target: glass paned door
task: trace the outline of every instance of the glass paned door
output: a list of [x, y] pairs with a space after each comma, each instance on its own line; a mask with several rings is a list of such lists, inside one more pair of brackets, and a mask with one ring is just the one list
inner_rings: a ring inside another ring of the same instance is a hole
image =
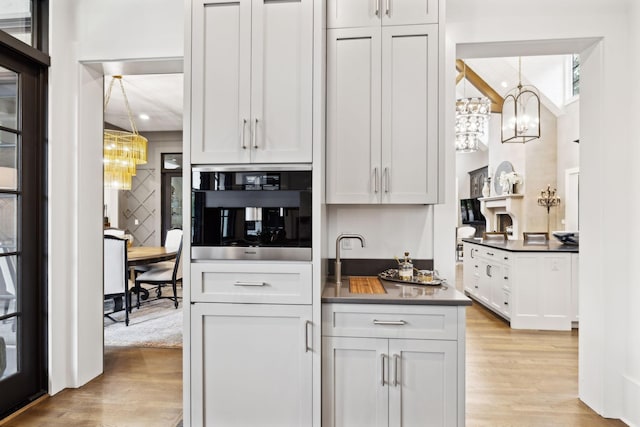
[[163, 153], [161, 157], [162, 161], [161, 202], [162, 230], [162, 241], [164, 241], [167, 231], [174, 228], [182, 228], [182, 153]]
[[13, 56], [0, 47], [0, 418], [44, 393], [46, 389], [44, 309], [44, 209], [44, 169], [42, 160], [44, 125], [44, 102], [43, 91], [44, 72], [40, 67]]

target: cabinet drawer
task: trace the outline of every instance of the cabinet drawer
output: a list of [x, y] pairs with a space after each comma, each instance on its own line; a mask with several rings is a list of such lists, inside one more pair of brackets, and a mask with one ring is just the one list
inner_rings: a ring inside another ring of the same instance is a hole
[[322, 310], [322, 334], [326, 336], [344, 336], [386, 338], [444, 339], [457, 340], [457, 317], [458, 309], [454, 306], [449, 307], [422, 305], [418, 306], [373, 304], [324, 304]]
[[230, 262], [226, 263], [195, 263], [191, 265], [191, 290], [192, 300], [198, 302], [222, 302], [255, 303], [291, 304], [311, 304], [312, 294], [312, 267], [310, 263], [271, 263], [266, 264], [258, 263]]

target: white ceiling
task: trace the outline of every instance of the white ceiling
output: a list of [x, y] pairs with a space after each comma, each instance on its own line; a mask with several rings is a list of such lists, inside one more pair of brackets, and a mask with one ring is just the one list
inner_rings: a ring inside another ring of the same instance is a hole
[[[183, 105], [183, 73], [173, 74], [123, 75], [122, 80], [125, 91], [131, 110], [135, 124], [140, 133], [152, 131], [181, 131], [183, 127], [182, 119]], [[104, 121], [130, 131], [131, 127], [119, 83], [115, 82], [112, 89], [111, 96], [104, 115]], [[110, 76], [105, 76], [105, 96], [112, 79]], [[147, 120], [140, 118], [141, 113], [149, 116]]]
[[[551, 55], [547, 56], [536, 56], [522, 57], [522, 85], [532, 85], [536, 87], [540, 94], [541, 103], [557, 116], [561, 114], [568, 99], [568, 93], [570, 81], [566, 78], [571, 59], [571, 55]], [[491, 86], [494, 90], [504, 97], [509, 91], [518, 85], [518, 57], [508, 57], [506, 58], [483, 58], [465, 59], [466, 64]], [[479, 92], [467, 81], [465, 86], [463, 79], [457, 86], [457, 97], [481, 96]]]

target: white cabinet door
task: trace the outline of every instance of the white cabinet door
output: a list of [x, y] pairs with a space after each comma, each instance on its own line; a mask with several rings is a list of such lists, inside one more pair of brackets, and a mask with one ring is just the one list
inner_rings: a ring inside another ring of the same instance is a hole
[[479, 272], [480, 276], [478, 282], [478, 289], [477, 294], [481, 302], [490, 307], [491, 297], [492, 281], [491, 276], [491, 272], [492, 264], [486, 260], [482, 259], [480, 263], [480, 267]]
[[515, 329], [566, 330], [571, 330], [573, 317], [571, 307], [571, 254], [565, 253], [524, 253], [516, 255], [512, 262], [511, 273], [514, 285], [512, 292], [513, 304], [511, 318], [511, 327]]
[[444, 427], [459, 425], [457, 418], [457, 343], [453, 341], [419, 340], [408, 340], [390, 339], [389, 344], [389, 353], [390, 363], [389, 372], [389, 427], [426, 426], [440, 426]]
[[388, 339], [362, 338], [323, 337], [323, 368], [322, 372], [323, 382], [322, 387], [323, 391], [322, 404], [323, 408], [322, 423], [324, 427], [386, 427], [388, 423], [388, 399], [389, 389], [387, 385], [389, 378], [388, 364], [389, 360], [387, 356], [388, 344]]
[[464, 248], [463, 263], [463, 274], [464, 290], [470, 294], [476, 296], [479, 288], [480, 266], [480, 260], [478, 256], [478, 248], [474, 245], [465, 242], [463, 248]]
[[250, 157], [249, 138], [251, 71], [251, 0], [241, 0], [234, 2], [212, 0], [194, 4], [192, 20], [193, 29], [192, 54], [191, 157], [192, 163], [233, 163], [248, 162]]
[[192, 74], [192, 163], [303, 163], [312, 161], [313, 0], [284, 1], [242, 0], [231, 2], [224, 0], [207, 0], [193, 8]]
[[438, 0], [327, 0], [327, 28], [365, 27], [385, 25], [429, 24], [438, 22]]
[[380, 26], [381, 8], [381, 0], [327, 0], [327, 28], [370, 27]]
[[252, 163], [312, 162], [312, 92], [313, 54], [313, 0], [282, 1], [253, 0], [252, 17], [251, 94], [251, 141]]
[[312, 425], [312, 350], [308, 346], [312, 341], [312, 306], [200, 303], [192, 305], [191, 316], [192, 339], [191, 366], [192, 426], [299, 426]]
[[438, 23], [438, 0], [379, 0], [381, 4], [382, 25], [388, 26], [393, 25], [426, 24]]
[[381, 74], [380, 28], [359, 28], [327, 31], [327, 195], [327, 203], [379, 203], [380, 185], [380, 122], [381, 100], [380, 96]]
[[382, 202], [387, 203], [405, 203], [424, 204], [437, 202], [438, 172], [438, 25], [415, 25], [400, 27], [383, 27], [382, 32], [382, 122]]

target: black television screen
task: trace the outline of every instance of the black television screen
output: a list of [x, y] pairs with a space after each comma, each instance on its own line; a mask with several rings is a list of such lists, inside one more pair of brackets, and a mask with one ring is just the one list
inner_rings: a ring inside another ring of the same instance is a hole
[[460, 201], [461, 219], [463, 224], [467, 224], [481, 222], [485, 222], [485, 218], [482, 214], [480, 210], [480, 201], [476, 198], [471, 199], [461, 199]]

